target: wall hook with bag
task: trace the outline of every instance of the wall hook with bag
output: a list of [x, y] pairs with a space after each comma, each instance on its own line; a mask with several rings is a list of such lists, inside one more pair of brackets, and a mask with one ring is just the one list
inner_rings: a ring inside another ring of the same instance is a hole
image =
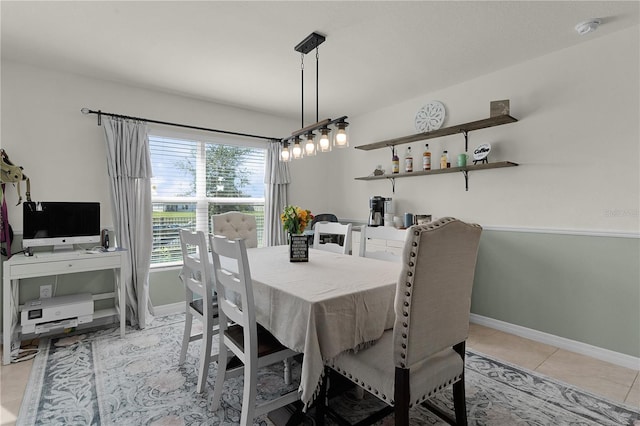
[[25, 180], [27, 188], [25, 194], [27, 201], [31, 201], [30, 184], [30, 180], [28, 176], [24, 174], [23, 167], [15, 165], [10, 161], [8, 155], [4, 149], [0, 149], [0, 183], [17, 183], [17, 190], [19, 199], [17, 205], [19, 205], [22, 201], [22, 197], [20, 193], [20, 182]]
[[13, 231], [9, 223], [8, 214], [8, 210], [6, 204], [6, 184], [10, 183], [17, 184], [17, 190], [19, 199], [17, 205], [21, 204], [22, 198], [20, 191], [20, 182], [26, 179], [26, 197], [27, 201], [31, 201], [30, 184], [30, 180], [23, 172], [23, 168], [12, 163], [4, 149], [0, 149], [0, 238], [0, 242], [6, 243], [6, 248], [0, 249], [1, 253], [9, 258], [11, 257], [11, 245], [13, 238]]

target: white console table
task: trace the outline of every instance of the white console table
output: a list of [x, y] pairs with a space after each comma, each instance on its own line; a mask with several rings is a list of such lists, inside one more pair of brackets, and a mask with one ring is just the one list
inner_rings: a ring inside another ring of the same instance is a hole
[[126, 250], [97, 253], [92, 253], [82, 250], [57, 253], [48, 252], [36, 253], [32, 256], [15, 255], [3, 263], [3, 357], [2, 362], [4, 366], [11, 362], [11, 350], [12, 344], [19, 335], [20, 327], [18, 323], [19, 313], [19, 306], [14, 306], [14, 300], [19, 301], [20, 279], [111, 269], [117, 272], [117, 277], [114, 281], [114, 292], [93, 295], [93, 301], [111, 298], [115, 298], [116, 307], [95, 311], [93, 319], [117, 315], [119, 310], [120, 332], [121, 336], [125, 335], [126, 314], [125, 303], [125, 291], [122, 287], [124, 281], [124, 272], [122, 267]]

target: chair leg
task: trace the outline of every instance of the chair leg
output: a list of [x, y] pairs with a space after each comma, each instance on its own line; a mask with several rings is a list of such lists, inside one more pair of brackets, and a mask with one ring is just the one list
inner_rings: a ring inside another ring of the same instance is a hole
[[203, 325], [203, 336], [201, 344], [200, 364], [197, 387], [197, 392], [202, 393], [207, 380], [209, 366], [211, 359], [211, 351], [213, 328], [211, 325], [213, 319], [211, 319], [204, 324]]
[[395, 372], [395, 404], [394, 408], [395, 418], [395, 426], [409, 426], [410, 384], [410, 376], [409, 374], [410, 370], [396, 367]]
[[257, 356], [251, 356], [247, 361], [244, 371], [244, 380], [243, 395], [242, 410], [240, 422], [240, 426], [247, 426], [252, 425], [255, 413], [257, 392]]
[[192, 323], [193, 317], [189, 311], [189, 307], [187, 306], [185, 317], [185, 325], [180, 355], [179, 360], [179, 365], [183, 365], [186, 359], [186, 355], [190, 341], [190, 337], [192, 328]]
[[220, 407], [220, 401], [224, 385], [227, 367], [228, 353], [223, 341], [223, 336], [221, 333], [220, 338], [220, 343], [219, 341], [220, 349], [218, 355], [218, 362], [216, 378], [215, 382], [213, 395], [211, 399], [211, 407], [212, 411], [217, 411]]
[[[456, 421], [456, 424], [460, 426], [466, 426], [467, 424], [465, 391], [464, 378], [464, 369], [460, 380], [453, 385], [454, 409]], [[461, 357], [464, 365], [465, 357], [466, 340], [455, 345], [453, 348]]]
[[285, 385], [290, 385], [291, 383], [291, 360], [292, 359], [288, 358], [283, 361], [284, 367], [284, 381]]
[[466, 401], [465, 397], [464, 374], [463, 373], [461, 380], [453, 384], [454, 409], [455, 413], [456, 425], [461, 426], [467, 426]]

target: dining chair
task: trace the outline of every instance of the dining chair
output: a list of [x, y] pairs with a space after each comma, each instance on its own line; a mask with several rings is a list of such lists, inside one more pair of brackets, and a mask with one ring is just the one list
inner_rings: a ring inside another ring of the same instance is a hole
[[223, 235], [230, 239], [241, 238], [245, 240], [245, 244], [247, 248], [254, 248], [258, 246], [257, 225], [255, 216], [237, 211], [232, 211], [224, 213], [212, 215], [211, 219], [212, 223], [212, 233], [216, 235]]
[[[336, 215], [331, 213], [322, 213], [318, 214], [315, 214], [312, 220], [309, 228], [313, 231], [316, 223], [321, 222], [338, 222], [338, 219]], [[335, 242], [339, 244], [343, 242], [339, 236], [329, 235], [322, 235], [321, 238], [321, 243], [331, 242]], [[313, 234], [309, 236], [309, 242], [312, 247], [313, 244]]]
[[[364, 224], [360, 230], [360, 238], [359, 257], [367, 257], [396, 262], [400, 262], [402, 257], [401, 253], [394, 253], [386, 249], [388, 242], [395, 241], [398, 246], [397, 251], [401, 251], [407, 235], [407, 229], [397, 229], [393, 227], [383, 226], [371, 227]], [[385, 248], [371, 243], [369, 239], [382, 241], [385, 245]]]
[[[235, 211], [213, 215], [211, 219], [212, 225], [213, 235], [221, 235], [232, 240], [239, 238], [244, 239], [246, 248], [256, 248], [258, 245], [256, 217], [252, 215]], [[285, 384], [290, 384], [291, 378], [291, 361], [287, 359], [284, 363], [284, 370]]]
[[[415, 225], [409, 228], [403, 251], [401, 274], [396, 286], [395, 307], [396, 316], [393, 329], [386, 331], [375, 344], [356, 352], [344, 352], [328, 363], [331, 369], [355, 383], [387, 404], [383, 411], [375, 414], [361, 424], [370, 424], [384, 414], [395, 412], [395, 425], [409, 425], [409, 410], [420, 403], [451, 424], [467, 425], [464, 382], [465, 343], [468, 335], [471, 298], [478, 248], [482, 228], [475, 224], [468, 224], [453, 218], [443, 218], [425, 225]], [[455, 418], [431, 404], [428, 399], [452, 384]], [[325, 405], [327, 388], [326, 382], [321, 385], [318, 407], [318, 418], [321, 423], [325, 415], [338, 416], [330, 406]]]
[[240, 424], [244, 426], [251, 424], [254, 418], [299, 400], [299, 394], [297, 388], [271, 400], [261, 403], [257, 402], [258, 369], [290, 358], [299, 353], [285, 347], [269, 332], [257, 324], [250, 267], [248, 262], [245, 241], [241, 239], [230, 240], [222, 236], [209, 234], [209, 238], [212, 256], [214, 278], [217, 290], [220, 316], [218, 368], [211, 402], [213, 410], [220, 408], [220, 399], [226, 377], [236, 375], [236, 371], [227, 371], [227, 350], [234, 354], [244, 365], [244, 379], [242, 408]]
[[[203, 231], [192, 232], [182, 228], [179, 233], [183, 260], [183, 266], [179, 276], [184, 286], [185, 292], [185, 325], [179, 361], [179, 365], [183, 365], [185, 361], [189, 343], [196, 340], [202, 340], [198, 375], [197, 392], [202, 393], [206, 384], [210, 361], [216, 360], [211, 357], [212, 338], [219, 325], [218, 305], [213, 278], [211, 264], [208, 259], [207, 240]], [[193, 317], [198, 318], [202, 323], [202, 332], [192, 335]]]
[[315, 224], [318, 222], [338, 222], [338, 219], [336, 215], [331, 213], [321, 213], [315, 215], [311, 222], [311, 229], [314, 229]]
[[[351, 249], [351, 232], [352, 224], [343, 224], [335, 222], [317, 222], [314, 227], [314, 233], [313, 248], [338, 253], [349, 254]], [[322, 236], [327, 234], [336, 235], [344, 237], [344, 241], [342, 246], [333, 242], [329, 242], [322, 244]]]

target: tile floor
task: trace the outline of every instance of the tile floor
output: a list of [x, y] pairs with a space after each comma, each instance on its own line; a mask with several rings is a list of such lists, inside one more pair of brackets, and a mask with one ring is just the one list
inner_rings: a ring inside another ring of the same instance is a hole
[[[640, 407], [640, 372], [608, 363], [586, 356], [577, 354], [476, 324], [471, 324], [468, 347], [503, 360], [577, 386], [614, 401], [622, 402], [635, 407]], [[25, 361], [7, 366], [2, 366], [0, 378], [0, 426], [14, 425], [18, 414], [33, 361]]]

